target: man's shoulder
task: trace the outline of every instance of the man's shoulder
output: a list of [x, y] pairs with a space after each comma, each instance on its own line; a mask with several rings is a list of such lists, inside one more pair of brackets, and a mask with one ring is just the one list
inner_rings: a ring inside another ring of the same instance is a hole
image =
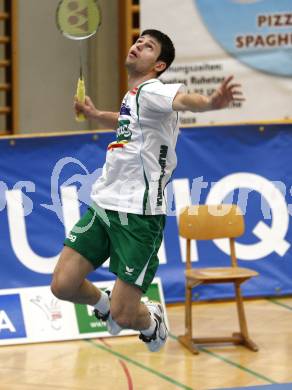
[[152, 79], [147, 82], [143, 83], [140, 87], [141, 91], [140, 92], [157, 94], [160, 95], [168, 95], [170, 90], [171, 91], [173, 90], [173, 88], [177, 88], [177, 84], [164, 83], [159, 79]]
[[164, 84], [158, 79], [150, 79], [139, 86], [139, 90], [144, 92], [145, 91], [149, 92], [154, 91], [160, 88], [161, 88], [161, 84]]

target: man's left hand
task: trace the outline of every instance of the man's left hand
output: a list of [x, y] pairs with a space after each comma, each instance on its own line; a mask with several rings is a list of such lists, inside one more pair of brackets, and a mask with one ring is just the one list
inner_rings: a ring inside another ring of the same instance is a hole
[[233, 83], [234, 76], [228, 76], [222, 83], [214, 93], [210, 97], [210, 105], [211, 109], [220, 109], [228, 107], [232, 102], [237, 102], [246, 101], [241, 90], [241, 84]]

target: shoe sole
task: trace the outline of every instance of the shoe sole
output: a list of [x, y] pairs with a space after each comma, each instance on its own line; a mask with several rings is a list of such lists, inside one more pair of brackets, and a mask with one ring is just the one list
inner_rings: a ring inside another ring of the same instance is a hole
[[[168, 337], [169, 332], [165, 321], [164, 312], [163, 308], [161, 304], [157, 304], [155, 305], [159, 310], [160, 311], [161, 325], [159, 326], [164, 326], [165, 330], [165, 336], [164, 338], [158, 337], [164, 342], [160, 344], [159, 343], [159, 347], [154, 349], [152, 351], [151, 347], [151, 343], [150, 342], [147, 346], [150, 352], [158, 352], [165, 344]], [[154, 316], [159, 314], [153, 312]]]

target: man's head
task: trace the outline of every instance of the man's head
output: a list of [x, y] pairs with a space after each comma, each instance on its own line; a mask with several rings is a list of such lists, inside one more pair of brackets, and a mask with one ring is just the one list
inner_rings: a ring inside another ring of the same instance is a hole
[[159, 77], [172, 63], [175, 57], [175, 49], [173, 43], [167, 35], [157, 30], [151, 29], [143, 31], [143, 32], [135, 43], [130, 49], [129, 53], [126, 60], [126, 65], [129, 72], [145, 74], [152, 72], [154, 72], [156, 77]]

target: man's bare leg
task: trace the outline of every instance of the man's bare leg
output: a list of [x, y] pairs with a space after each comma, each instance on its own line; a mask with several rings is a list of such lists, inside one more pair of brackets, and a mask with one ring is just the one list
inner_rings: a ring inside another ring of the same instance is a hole
[[116, 280], [111, 296], [111, 306], [110, 310], [113, 320], [117, 322], [122, 328], [125, 328], [137, 330], [141, 330], [149, 328], [151, 321], [150, 315], [148, 310], [146, 306], [141, 303], [142, 291], [138, 287], [129, 284], [119, 279]]
[[70, 247], [65, 246], [62, 252], [54, 272], [51, 287], [52, 292], [57, 298], [75, 303], [86, 304], [94, 306], [101, 298], [101, 291], [89, 281], [85, 279], [88, 274], [94, 270], [92, 264], [85, 258]]
[[137, 287], [124, 282], [117, 278], [112, 294], [111, 300], [110, 315], [107, 322], [108, 328], [116, 329], [115, 327], [135, 329], [140, 331], [140, 335], [139, 338], [147, 344], [148, 349], [152, 352], [159, 351], [165, 343], [167, 339], [168, 333], [164, 318], [164, 312], [162, 307], [160, 304], [150, 303], [143, 304], [140, 302], [142, 294], [142, 291]]

